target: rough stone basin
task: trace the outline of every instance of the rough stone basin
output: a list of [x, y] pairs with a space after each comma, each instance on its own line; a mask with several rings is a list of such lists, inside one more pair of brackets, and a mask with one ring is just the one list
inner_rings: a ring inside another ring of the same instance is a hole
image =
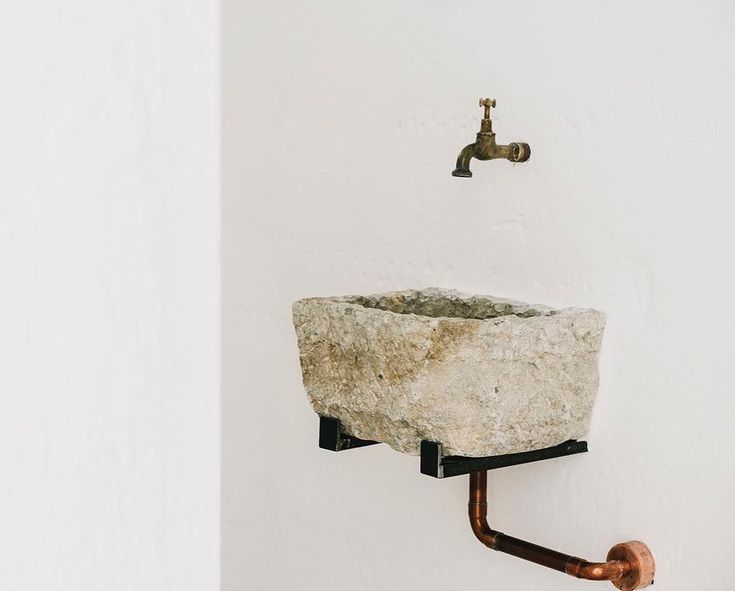
[[313, 409], [321, 415], [340, 419], [348, 435], [383, 442], [401, 452], [417, 455], [422, 438], [442, 444], [445, 455], [482, 456], [519, 452], [549, 447], [571, 439], [579, 439], [587, 433], [598, 384], [598, 356], [605, 322], [603, 313], [589, 309], [555, 309], [488, 296], [471, 296], [448, 290], [432, 288], [362, 296], [310, 298], [297, 301], [293, 308], [304, 385]]

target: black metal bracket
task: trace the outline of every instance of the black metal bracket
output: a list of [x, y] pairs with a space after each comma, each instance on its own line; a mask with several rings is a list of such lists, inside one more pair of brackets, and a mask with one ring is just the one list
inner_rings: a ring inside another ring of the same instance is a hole
[[[586, 452], [588, 451], [587, 441], [570, 440], [559, 445], [547, 448], [525, 452], [483, 457], [442, 456], [442, 444], [424, 440], [420, 446], [420, 473], [436, 478], [446, 478], [470, 473], [474, 471], [489, 470]], [[340, 451], [379, 444], [381, 442], [361, 439], [345, 433], [340, 420], [332, 417], [319, 416], [319, 448], [333, 451]]]
[[588, 452], [588, 446], [586, 441], [569, 440], [557, 446], [524, 452], [482, 457], [442, 456], [442, 444], [424, 440], [420, 447], [420, 473], [437, 478], [444, 478], [471, 473], [475, 471], [489, 470], [586, 452]]
[[380, 442], [360, 439], [344, 433], [339, 419], [322, 416], [320, 414], [319, 439], [319, 448], [333, 451], [339, 451], [378, 444]]

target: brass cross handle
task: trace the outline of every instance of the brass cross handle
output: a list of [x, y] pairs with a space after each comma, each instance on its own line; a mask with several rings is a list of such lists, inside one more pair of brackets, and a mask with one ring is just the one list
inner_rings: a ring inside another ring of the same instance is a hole
[[479, 106], [484, 108], [484, 119], [490, 119], [490, 108], [494, 108], [496, 105], [496, 100], [488, 98], [479, 98]]

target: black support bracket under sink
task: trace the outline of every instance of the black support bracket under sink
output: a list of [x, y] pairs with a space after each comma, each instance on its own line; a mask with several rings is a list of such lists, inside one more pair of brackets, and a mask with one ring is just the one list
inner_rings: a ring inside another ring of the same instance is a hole
[[421, 442], [420, 453], [420, 473], [437, 478], [444, 478], [466, 474], [476, 471], [494, 469], [587, 452], [588, 446], [586, 441], [569, 440], [556, 446], [524, 452], [482, 457], [443, 456], [441, 444], [425, 440]]
[[340, 420], [335, 418], [320, 416], [319, 439], [319, 448], [333, 451], [340, 451], [377, 444], [381, 442], [367, 440], [363, 440], [344, 433]]
[[[420, 447], [420, 473], [436, 478], [446, 478], [483, 470], [488, 470], [588, 452], [587, 441], [570, 440], [556, 446], [524, 452], [482, 457], [446, 456], [442, 455], [442, 444], [424, 440]], [[320, 416], [319, 439], [319, 447], [332, 451], [341, 451], [381, 443], [376, 441], [360, 439], [344, 433], [340, 420], [335, 418]]]

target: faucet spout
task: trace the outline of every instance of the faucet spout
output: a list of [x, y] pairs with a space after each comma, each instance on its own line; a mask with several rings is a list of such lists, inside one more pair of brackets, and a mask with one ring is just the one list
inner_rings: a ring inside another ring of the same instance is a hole
[[458, 157], [455, 170], [452, 172], [452, 176], [469, 178], [473, 176], [469, 167], [470, 161], [473, 157], [479, 160], [506, 159], [511, 162], [526, 162], [530, 157], [530, 146], [526, 143], [513, 143], [506, 145], [499, 145], [495, 143], [495, 133], [477, 133], [477, 141], [464, 147]]
[[455, 170], [452, 172], [452, 176], [459, 177], [464, 177], [468, 178], [472, 177], [472, 173], [469, 167], [470, 160], [474, 156], [476, 143], [472, 143], [463, 148], [458, 157]]

